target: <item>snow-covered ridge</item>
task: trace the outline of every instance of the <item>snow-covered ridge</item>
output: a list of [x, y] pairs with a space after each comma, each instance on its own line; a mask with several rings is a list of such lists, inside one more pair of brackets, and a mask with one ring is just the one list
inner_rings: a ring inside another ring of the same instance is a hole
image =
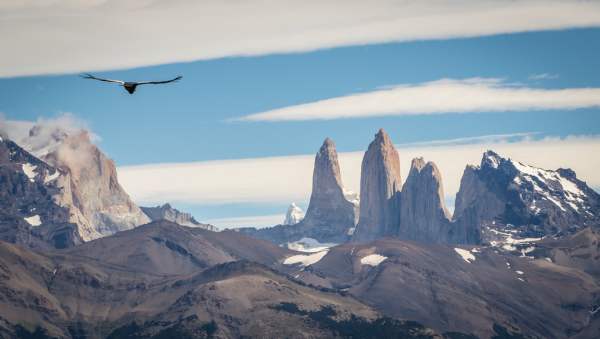
[[526, 165], [516, 161], [511, 161], [512, 165], [520, 172], [513, 180], [516, 185], [521, 186], [525, 182], [530, 183], [533, 188], [534, 198], [530, 203], [529, 208], [535, 215], [542, 211], [543, 207], [539, 206], [538, 200], [544, 200], [550, 202], [560, 208], [563, 212], [567, 211], [565, 204], [578, 214], [586, 201], [584, 201], [585, 194], [575, 183], [562, 176], [557, 171], [546, 170]]

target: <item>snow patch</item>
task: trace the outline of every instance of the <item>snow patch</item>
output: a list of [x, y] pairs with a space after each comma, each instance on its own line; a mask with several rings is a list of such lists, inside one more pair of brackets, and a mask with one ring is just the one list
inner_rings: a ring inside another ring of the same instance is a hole
[[44, 184], [46, 184], [54, 180], [60, 176], [60, 172], [57, 170], [56, 169], [52, 175], [47, 175], [44, 180]]
[[343, 193], [346, 200], [353, 204], [355, 206], [359, 206], [360, 201], [359, 194], [349, 190], [343, 189]]
[[362, 257], [360, 261], [363, 266], [364, 265], [377, 266], [382, 262], [388, 258], [388, 257], [383, 256], [378, 254], [373, 254]]
[[454, 249], [462, 258], [462, 259], [468, 263], [470, 263], [476, 260], [476, 258], [472, 253], [467, 250], [459, 248], [454, 248]]
[[520, 238], [515, 234], [516, 230], [499, 230], [487, 227], [485, 230], [496, 235], [495, 240], [490, 240], [490, 245], [493, 247], [498, 247], [506, 251], [510, 252], [519, 250], [524, 257], [526, 253], [532, 252], [535, 248], [534, 243], [543, 239], [543, 237], [537, 238]]
[[290, 242], [286, 244], [287, 248], [293, 250], [301, 252], [306, 252], [310, 253], [319, 252], [326, 250], [339, 244], [334, 243], [321, 243], [317, 240], [312, 238], [305, 237], [295, 242]]
[[289, 257], [284, 260], [283, 264], [288, 265], [300, 264], [302, 266], [308, 266], [316, 263], [322, 259], [328, 252], [328, 250], [323, 251], [305, 255], [295, 255]]
[[37, 226], [41, 225], [41, 220], [39, 215], [32, 215], [34, 216], [24, 218], [24, 220], [32, 226]]
[[29, 179], [33, 183], [36, 175], [35, 170], [38, 167], [29, 163], [26, 163], [22, 165], [22, 169], [24, 173]]

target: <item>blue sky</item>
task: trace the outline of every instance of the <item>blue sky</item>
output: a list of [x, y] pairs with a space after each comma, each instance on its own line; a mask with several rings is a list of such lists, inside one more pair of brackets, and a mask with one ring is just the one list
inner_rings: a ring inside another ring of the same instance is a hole
[[[143, 86], [133, 96], [114, 85], [81, 79], [74, 70], [65, 70], [56, 75], [6, 76], [0, 79], [0, 110], [8, 120], [33, 120], [56, 117], [67, 111], [86, 123], [102, 139], [97, 143], [121, 167], [167, 163], [183, 163], [246, 158], [282, 157], [314, 154], [326, 136], [334, 138], [339, 152], [363, 151], [379, 127], [385, 128], [396, 144], [404, 144], [492, 135], [532, 133], [529, 137], [539, 141], [549, 137], [600, 136], [600, 118], [598, 104], [575, 109], [526, 109], [507, 112], [476, 112], [368, 117], [344, 119], [293, 121], [230, 121], [248, 115], [333, 98], [376, 91], [398, 85], [416, 85], [444, 79], [464, 80], [474, 78], [497, 79], [506, 87], [553, 90], [560, 89], [600, 88], [600, 28], [576, 28], [458, 38], [443, 38], [431, 40], [375, 43], [304, 51], [270, 53], [241, 57], [234, 56], [188, 62], [180, 62], [94, 73], [109, 78], [139, 80], [166, 79], [181, 74], [184, 78], [179, 83], [162, 86]], [[285, 197], [209, 202], [205, 200], [183, 199], [174, 202], [175, 206], [193, 212], [200, 220], [283, 214], [289, 202]], [[296, 201], [305, 209], [308, 196], [303, 192], [304, 200]], [[159, 198], [142, 203], [160, 203]], [[83, 68], [78, 71], [93, 71], [97, 68]]]
[[[232, 58], [149, 67], [115, 72], [100, 72], [101, 76], [120, 79], [165, 79], [181, 73], [185, 78], [175, 85], [156, 87], [143, 87], [132, 96], [116, 86], [84, 80], [74, 74], [0, 79], [0, 109], [9, 119], [30, 120], [71, 112], [88, 123], [93, 130], [102, 137], [101, 147], [120, 165], [165, 162], [173, 162], [312, 153], [318, 148], [324, 137], [329, 136], [338, 142], [340, 151], [351, 151], [363, 149], [377, 128], [384, 126], [397, 143], [493, 134], [537, 131], [549, 135], [594, 134], [600, 132], [600, 117], [596, 108], [570, 111], [470, 114], [456, 114], [443, 116], [390, 117], [309, 122], [258, 123], [250, 122], [226, 122], [227, 119], [280, 107], [376, 89], [382, 86], [419, 83], [445, 78], [461, 79], [474, 77], [501, 78], [543, 88], [600, 87], [600, 28], [529, 33], [476, 38], [389, 44], [340, 48], [308, 53], [242, 58]], [[551, 74], [557, 78], [531, 81], [529, 77], [538, 74]]]

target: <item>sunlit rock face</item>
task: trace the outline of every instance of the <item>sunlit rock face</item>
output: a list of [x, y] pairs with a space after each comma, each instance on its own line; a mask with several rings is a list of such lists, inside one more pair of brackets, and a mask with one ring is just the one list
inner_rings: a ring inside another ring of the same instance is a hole
[[305, 216], [301, 223], [305, 227], [314, 228], [316, 232], [324, 233], [320, 236], [315, 238], [321, 241], [329, 241], [340, 242], [346, 238], [349, 229], [355, 227], [356, 203], [348, 200], [343, 186], [338, 159], [338, 156], [334, 142], [327, 137], [316, 155], [313, 176], [312, 192], [308, 208]]
[[382, 128], [375, 136], [364, 156], [362, 163], [361, 171], [360, 208], [359, 221], [353, 239], [355, 241], [369, 241], [384, 236], [396, 233], [399, 221], [400, 213], [399, 207], [401, 186], [400, 165], [399, 155], [387, 133]]
[[415, 240], [430, 242], [449, 242], [451, 237], [450, 232], [451, 227], [450, 222], [451, 217], [445, 206], [444, 199], [443, 185], [441, 174], [434, 162], [425, 162], [423, 158], [415, 158], [412, 162], [410, 172], [402, 189], [400, 208], [400, 222], [398, 232], [399, 237]]
[[333, 140], [326, 138], [316, 155], [313, 174], [312, 191], [308, 208], [303, 219], [297, 223], [285, 224], [263, 229], [247, 228], [240, 229], [239, 231], [253, 236], [280, 244], [297, 241], [303, 238], [311, 238], [323, 243], [341, 243], [349, 240], [355, 227], [358, 211], [359, 201], [355, 194], [344, 189], [341, 177], [338, 155]]
[[217, 231], [217, 228], [215, 226], [198, 222], [190, 213], [182, 212], [177, 209], [172, 207], [168, 202], [164, 204], [159, 206], [153, 207], [140, 207], [145, 214], [153, 221], [167, 220], [178, 224], [184, 226], [193, 227], [197, 227], [213, 231]]
[[60, 170], [61, 175], [56, 178], [56, 184], [62, 190], [53, 197], [58, 204], [69, 209], [70, 221], [78, 225], [80, 236], [86, 241], [113, 234], [119, 231], [130, 229], [142, 224], [148, 223], [150, 220], [130, 198], [119, 183], [114, 162], [105, 155], [97, 146], [93, 144], [89, 133], [83, 129], [75, 130], [67, 130], [58, 125], [46, 125], [42, 123], [32, 127], [27, 138], [21, 141], [26, 149], [43, 161]]
[[492, 238], [497, 230], [517, 232], [520, 236], [537, 237], [562, 233], [572, 233], [582, 228], [599, 224], [600, 196], [584, 182], [578, 179], [573, 171], [569, 169], [547, 170], [533, 167], [511, 159], [504, 158], [492, 151], [487, 151], [483, 156], [480, 166], [467, 166], [464, 173], [456, 200], [454, 219], [466, 229], [480, 228], [484, 240]]
[[0, 137], [0, 240], [9, 242], [36, 249], [57, 248], [65, 248], [80, 244], [82, 240], [79, 234], [77, 225], [70, 222], [70, 216], [69, 209], [57, 203], [53, 198], [61, 195], [61, 190], [57, 183], [59, 179], [64, 173], [32, 155], [12, 141]]

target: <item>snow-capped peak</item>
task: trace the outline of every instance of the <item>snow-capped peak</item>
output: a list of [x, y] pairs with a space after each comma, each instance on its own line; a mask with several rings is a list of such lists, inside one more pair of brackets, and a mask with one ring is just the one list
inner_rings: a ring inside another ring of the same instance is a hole
[[481, 167], [484, 167], [488, 166], [495, 169], [498, 168], [502, 159], [498, 154], [493, 151], [489, 150], [484, 153], [484, 155], [482, 159]]
[[555, 205], [565, 213], [569, 207], [576, 212], [583, 212], [580, 210], [585, 204], [585, 198], [586, 194], [577, 186], [577, 184], [566, 177], [562, 176], [560, 172], [556, 171], [546, 170], [511, 160], [511, 164], [517, 169], [518, 173], [513, 180], [514, 183], [522, 187], [525, 182], [533, 189], [532, 198], [526, 200], [531, 200], [530, 208], [535, 214], [539, 213], [541, 209], [540, 204], [541, 201], [546, 201]]
[[304, 211], [293, 202], [292, 203], [288, 208], [285, 219], [283, 224], [286, 225], [293, 225], [299, 223], [304, 217]]

